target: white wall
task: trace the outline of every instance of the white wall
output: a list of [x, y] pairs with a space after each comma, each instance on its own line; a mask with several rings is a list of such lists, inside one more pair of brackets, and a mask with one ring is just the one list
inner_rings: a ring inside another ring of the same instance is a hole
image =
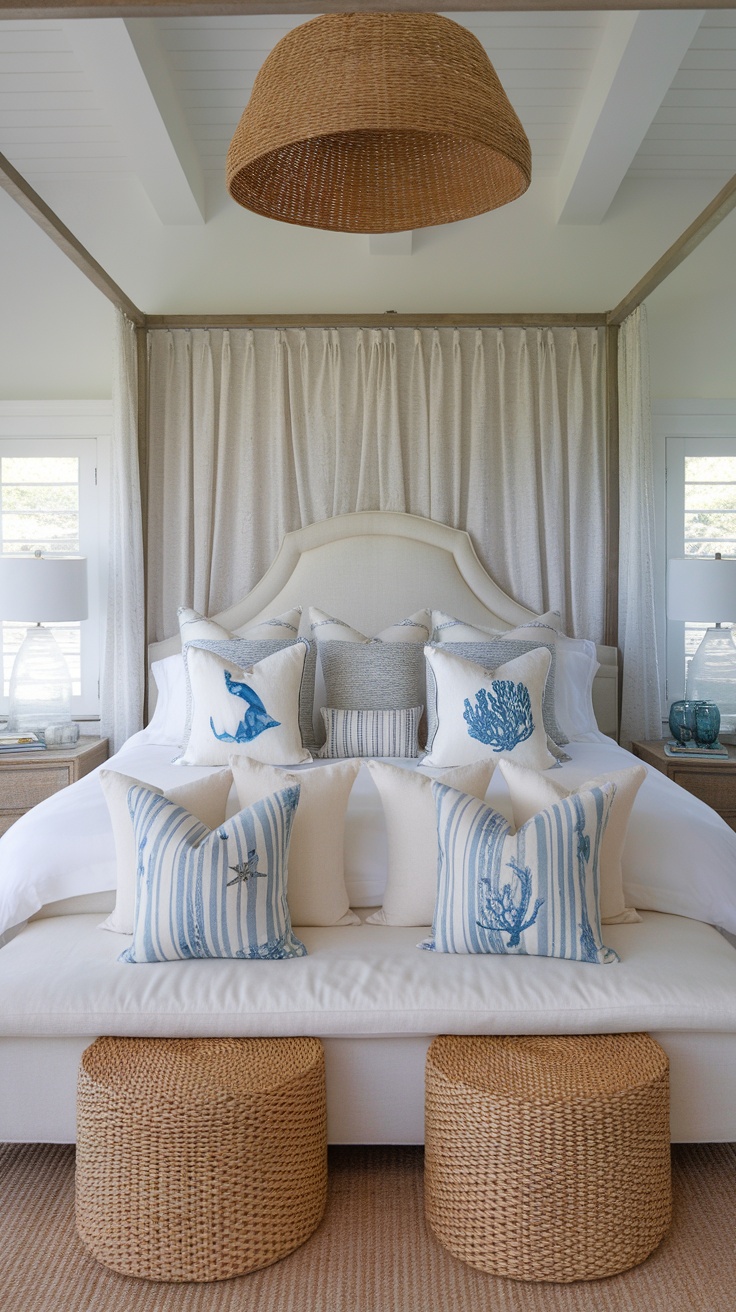
[[736, 398], [736, 211], [734, 211], [647, 300], [651, 370], [651, 393], [653, 400], [686, 398], [701, 399]]
[[110, 303], [66, 257], [4, 191], [0, 192], [0, 400], [27, 399], [99, 399], [110, 398], [114, 323], [114, 311]]
[[[111, 178], [108, 186], [69, 186], [49, 178], [43, 197], [137, 305], [149, 313], [284, 312], [483, 312], [606, 310], [619, 301], [713, 196], [712, 182], [625, 181], [604, 223], [596, 226], [556, 225], [554, 178], [539, 178], [519, 202], [462, 224], [424, 230], [414, 235], [414, 254], [406, 257], [370, 256], [367, 237], [319, 232], [271, 222], [238, 208], [219, 187], [209, 199], [209, 222], [198, 227], [163, 227], [135, 179]], [[107, 301], [4, 193], [0, 194], [0, 398], [96, 398], [110, 395], [113, 313]]]

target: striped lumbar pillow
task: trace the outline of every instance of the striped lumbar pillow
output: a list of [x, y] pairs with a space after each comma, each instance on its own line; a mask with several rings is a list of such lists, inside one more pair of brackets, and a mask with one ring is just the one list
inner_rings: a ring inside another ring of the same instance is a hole
[[437, 810], [439, 850], [438, 893], [431, 938], [419, 945], [435, 951], [453, 953], [491, 953], [547, 956], [602, 964], [619, 960], [616, 953], [602, 944], [599, 909], [599, 868], [601, 843], [616, 788], [610, 783], [571, 795], [539, 813], [515, 833], [503, 816], [483, 802], [436, 782], [432, 784]]
[[212, 957], [275, 959], [306, 955], [306, 948], [292, 932], [286, 896], [286, 875], [289, 840], [300, 791], [298, 785], [290, 786], [250, 806], [211, 831], [183, 808], [142, 785], [131, 787], [127, 796], [138, 850], [138, 877], [133, 942], [119, 959], [128, 962], [150, 962]]
[[326, 731], [326, 741], [317, 754], [321, 757], [335, 758], [358, 757], [416, 757], [418, 753], [418, 729], [423, 707], [388, 710], [346, 710], [329, 707], [320, 708]]

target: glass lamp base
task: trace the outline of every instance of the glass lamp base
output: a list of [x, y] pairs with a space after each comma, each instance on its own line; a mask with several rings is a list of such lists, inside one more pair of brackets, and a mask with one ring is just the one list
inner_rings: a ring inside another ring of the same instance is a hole
[[72, 723], [71, 706], [72, 690], [71, 679], [65, 659], [51, 630], [39, 625], [29, 628], [16, 657], [10, 681], [10, 706], [6, 733], [19, 733], [42, 730], [53, 725], [63, 725]]
[[690, 700], [703, 700], [717, 703], [721, 714], [721, 727], [723, 732], [732, 733], [736, 728], [736, 643], [732, 640], [732, 628], [712, 627], [706, 630], [704, 637], [690, 663], [686, 686], [686, 697]]

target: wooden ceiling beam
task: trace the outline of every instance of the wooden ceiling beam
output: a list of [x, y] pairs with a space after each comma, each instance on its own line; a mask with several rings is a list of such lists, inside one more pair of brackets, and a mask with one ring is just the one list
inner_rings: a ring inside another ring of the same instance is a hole
[[620, 325], [697, 247], [731, 212], [736, 206], [736, 175], [734, 175], [713, 200], [649, 270], [627, 295], [607, 316], [607, 324]]
[[109, 275], [5, 157], [0, 153], [0, 185], [86, 277], [118, 308], [137, 325], [145, 325], [145, 316], [112, 279]]
[[[437, 0], [340, 0], [322, 0], [317, 7], [313, 0], [97, 0], [93, 3], [82, 3], [78, 0], [46, 0], [46, 4], [33, 0], [0, 0], [0, 19], [19, 19], [138, 17], [219, 16], [257, 14], [305, 14], [365, 11], [436, 12]], [[508, 11], [515, 12], [585, 11], [591, 8], [590, 0], [442, 0], [442, 12]], [[729, 9], [733, 7], [732, 0], [606, 0], [605, 10], [678, 10]]]

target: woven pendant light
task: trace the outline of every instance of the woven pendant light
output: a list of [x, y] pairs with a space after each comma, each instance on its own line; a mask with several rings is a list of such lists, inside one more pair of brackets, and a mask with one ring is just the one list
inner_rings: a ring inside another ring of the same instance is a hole
[[226, 173], [228, 192], [246, 209], [293, 224], [356, 233], [389, 233], [451, 222], [482, 213], [517, 199], [528, 187], [532, 173], [529, 141], [480, 42], [467, 29], [439, 15], [419, 13], [339, 13], [316, 18], [286, 34], [265, 60], [228, 151]]

